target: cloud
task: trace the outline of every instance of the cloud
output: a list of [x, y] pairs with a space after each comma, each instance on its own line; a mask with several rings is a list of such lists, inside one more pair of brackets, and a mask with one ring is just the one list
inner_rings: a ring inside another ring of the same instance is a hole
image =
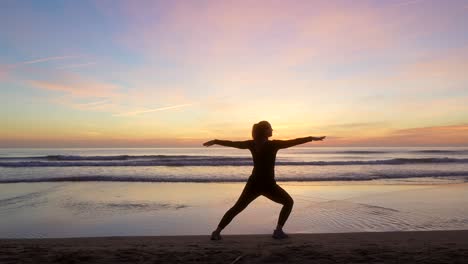
[[30, 65], [44, 63], [52, 61], [58, 61], [74, 59], [79, 58], [84, 56], [70, 55], [66, 55], [64, 56], [57, 56], [45, 57], [31, 60], [23, 61], [12, 64], [0, 65], [0, 80], [5, 79], [11, 76], [13, 71], [19, 71], [22, 67]]
[[409, 1], [404, 1], [393, 4], [392, 7], [404, 7], [410, 5], [416, 4], [424, 2], [424, 0], [411, 0]]
[[[90, 77], [86, 75], [68, 72], [67, 69], [62, 70], [52, 69], [35, 75], [39, 78], [25, 81], [26, 84], [35, 88], [50, 92], [48, 98], [50, 102], [78, 110], [89, 111], [95, 111], [111, 113], [117, 116], [131, 116], [158, 111], [180, 108], [191, 105], [186, 102], [194, 101], [187, 96], [186, 92], [173, 86], [167, 87], [161, 85], [155, 84], [150, 81], [142, 82], [125, 81], [125, 85], [120, 84], [118, 79], [114, 82]], [[173, 106], [152, 109], [151, 105], [161, 105], [168, 104]], [[141, 80], [145, 78], [135, 78]]]
[[3, 67], [3, 71], [11, 70], [22, 66], [27, 65], [41, 63], [52, 61], [55, 61], [72, 59], [82, 57], [80, 56], [73, 56], [69, 55], [71, 56], [59, 56], [45, 57], [32, 60], [24, 61], [12, 64], [6, 65], [5, 65], [2, 67], [0, 67], [0, 71], [1, 71]]
[[[124, 1], [107, 8], [104, 3], [101, 9], [109, 15], [110, 10], [119, 9], [113, 15], [120, 14], [124, 25], [117, 36], [116, 43], [123, 44], [133, 52], [143, 56], [151, 66], [158, 65], [162, 62], [178, 66], [211, 89], [219, 93], [232, 91], [233, 87], [243, 87], [250, 92], [271, 92], [270, 87], [284, 86], [302, 93], [306, 91], [317, 83], [325, 89], [346, 93], [355, 93], [355, 89], [366, 92], [372, 87], [388, 86], [396, 80], [385, 74], [403, 70], [393, 68], [394, 64], [406, 63], [412, 52], [407, 49], [422, 35], [433, 33], [433, 24], [437, 24], [437, 29], [448, 28], [452, 21], [446, 18], [436, 23], [424, 12], [428, 7], [424, 4], [424, 10], [414, 10], [417, 2], [409, 1], [398, 2], [414, 11], [388, 9], [386, 4], [379, 8], [366, 2], [362, 2], [345, 5], [324, 1], [300, 1], [289, 4], [279, 1], [204, 1], [198, 4], [185, 1], [161, 4], [155, 1]], [[352, 72], [361, 70], [369, 76], [358, 76], [348, 84], [348, 79], [340, 83], [329, 81], [336, 68]], [[161, 76], [174, 74], [165, 69], [157, 70], [162, 72]], [[380, 71], [371, 64], [385, 65], [385, 69]], [[404, 75], [394, 77], [405, 82]], [[276, 94], [285, 90], [274, 88]], [[401, 87], [399, 82], [392, 87]], [[348, 88], [355, 83], [353, 89]]]
[[83, 76], [79, 74], [74, 74], [64, 71], [60, 71], [46, 79], [40, 80], [29, 80], [25, 82], [34, 88], [49, 92], [47, 99], [50, 103], [82, 111], [106, 112], [110, 113], [126, 109], [126, 104], [128, 95], [125, 91], [124, 87], [114, 83]]
[[110, 100], [106, 99], [107, 100], [103, 100], [91, 102], [78, 104], [76, 105], [81, 106], [87, 107], [91, 106], [91, 107], [100, 105], [110, 102]]
[[26, 61], [21, 62], [14, 65], [23, 65], [39, 63], [51, 61], [60, 60], [64, 60], [69, 59], [78, 58], [81, 56], [55, 56], [51, 57], [48, 57], [42, 58]]
[[193, 105], [194, 104], [180, 104], [182, 105], [177, 105], [165, 107], [158, 108], [154, 109], [149, 109], [136, 111], [121, 113], [113, 115], [115, 116], [131, 116], [148, 113], [162, 111], [174, 109], [181, 108]]
[[397, 130], [392, 133], [395, 136], [419, 136], [423, 135], [428, 136], [432, 136], [436, 134], [441, 137], [453, 136], [454, 134], [458, 135], [460, 133], [464, 133], [464, 138], [468, 138], [468, 124], [460, 124], [462, 125], [439, 126], [427, 127], [417, 128], [413, 128]]
[[397, 64], [392, 65], [382, 71], [370, 71], [325, 81], [319, 86], [326, 87], [328, 92], [338, 91], [336, 98], [345, 96], [357, 100], [359, 104], [355, 104], [356, 108], [372, 105], [377, 103], [383, 106], [390, 102], [394, 108], [403, 104], [414, 105], [419, 101], [427, 105], [428, 101], [433, 99], [441, 94], [460, 93], [465, 89], [468, 77], [465, 73], [468, 66], [468, 47], [461, 47], [437, 52], [423, 53], [416, 55], [404, 57], [406, 58]]
[[409, 128], [407, 129], [397, 129], [389, 132], [382, 136], [366, 137], [353, 136], [345, 137], [324, 143], [327, 145], [334, 146], [468, 146], [468, 124], [460, 124], [458, 125], [436, 126]]
[[[362, 54], [377, 56], [382, 52], [398, 51], [419, 36], [432, 33], [441, 28], [448, 28], [454, 22], [446, 17], [435, 21], [431, 18], [432, 7], [416, 12], [406, 12], [376, 8], [364, 2], [342, 5], [326, 1], [300, 1], [290, 5], [280, 1], [209, 1], [198, 4], [184, 1], [162, 6], [164, 7], [147, 5], [140, 2], [125, 2], [124, 6], [128, 31], [121, 36], [127, 45], [140, 51], [146, 55], [159, 57], [164, 56], [174, 61], [203, 65], [209, 62], [218, 64], [233, 63], [246, 64], [253, 57], [257, 59], [256, 64], [269, 63], [300, 64], [319, 59], [326, 63], [362, 59]], [[413, 5], [419, 1], [405, 1], [398, 4], [417, 9]]]
[[290, 5], [280, 1], [210, 1], [199, 4], [183, 1], [160, 6], [156, 3], [128, 2], [122, 4], [121, 8], [127, 24], [126, 29], [119, 39], [129, 47], [155, 59], [162, 57], [181, 62], [199, 64], [227, 62], [234, 63], [244, 63], [254, 56], [258, 59], [270, 61], [270, 57], [279, 58], [288, 63], [299, 63], [325, 51], [327, 56], [338, 58], [345, 53], [349, 55], [353, 51], [392, 45], [397, 40], [389, 31], [388, 24], [378, 11], [361, 4], [357, 7], [339, 6], [323, 1], [302, 1]]
[[117, 91], [120, 87], [111, 83], [105, 83], [97, 81], [85, 79], [82, 79], [78, 76], [70, 76], [69, 80], [65, 78], [60, 80], [31, 80], [27, 82], [34, 87], [42, 89], [51, 91], [55, 91], [67, 93], [77, 97], [119, 97], [123, 95]]
[[350, 123], [338, 124], [334, 124], [326, 125], [325, 128], [329, 128], [336, 129], [334, 128], [341, 129], [360, 129], [373, 127], [385, 125], [387, 123], [381, 122], [361, 122], [359, 123]]
[[468, 69], [468, 47], [465, 48], [453, 49], [447, 52], [440, 54], [431, 54], [431, 56], [426, 56], [402, 69], [404, 70], [402, 78], [409, 79], [407, 78], [426, 80], [442, 79], [451, 82], [468, 81], [468, 78], [466, 74], [466, 69]]
[[65, 69], [74, 68], [78, 68], [94, 65], [98, 64], [95, 62], [88, 62], [86, 63], [74, 64], [66, 65], [58, 67], [56, 68], [59, 69]]
[[397, 142], [401, 144], [410, 145], [412, 144], [418, 146], [424, 145], [453, 146], [459, 146], [468, 145], [468, 124], [460, 124], [462, 125], [439, 126], [426, 127], [406, 129], [397, 130], [392, 133], [384, 139], [390, 143]]
[[6, 66], [4, 65], [0, 65], [0, 81], [1, 81], [7, 78], [8, 70]]

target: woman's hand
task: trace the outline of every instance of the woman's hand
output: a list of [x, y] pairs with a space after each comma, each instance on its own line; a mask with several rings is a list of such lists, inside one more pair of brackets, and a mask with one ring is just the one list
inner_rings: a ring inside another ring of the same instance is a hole
[[212, 141], [208, 141], [204, 143], [202, 144], [207, 147], [211, 146], [215, 144], [215, 140], [210, 140]]
[[321, 141], [327, 137], [325, 136], [321, 136], [323, 137], [312, 137], [312, 140], [319, 141]]

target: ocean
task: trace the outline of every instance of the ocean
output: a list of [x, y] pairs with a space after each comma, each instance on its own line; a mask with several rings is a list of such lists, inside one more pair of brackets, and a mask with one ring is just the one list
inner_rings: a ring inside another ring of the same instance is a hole
[[[41, 182], [74, 182], [97, 181], [122, 182], [244, 182], [250, 174], [252, 167], [252, 161], [249, 151], [229, 148], [118, 148], [96, 149], [0, 149], [0, 183]], [[449, 181], [466, 181], [468, 174], [468, 148], [314, 148], [298, 147], [278, 151], [276, 165], [276, 178], [278, 182], [295, 181], [356, 181], [382, 179], [395, 179], [426, 178], [441, 179]]]
[[[218, 147], [200, 148], [110, 148], [0, 149], [0, 238], [17, 238], [152, 235], [195, 235], [210, 234], [226, 210], [234, 204], [252, 170], [252, 161], [248, 150]], [[468, 229], [468, 148], [341, 148], [297, 147], [278, 151], [276, 166], [276, 180], [296, 201], [285, 230], [291, 233], [309, 233]], [[223, 231], [229, 234], [270, 233], [274, 228], [281, 206], [260, 196]]]

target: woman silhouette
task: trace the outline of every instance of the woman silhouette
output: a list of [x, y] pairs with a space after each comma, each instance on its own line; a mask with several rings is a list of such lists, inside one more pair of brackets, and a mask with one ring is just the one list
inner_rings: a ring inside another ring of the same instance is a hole
[[282, 229], [292, 209], [293, 204], [293, 200], [289, 194], [277, 184], [274, 178], [274, 169], [276, 154], [278, 150], [309, 142], [314, 140], [321, 141], [326, 137], [307, 137], [288, 140], [268, 140], [272, 135], [273, 130], [269, 122], [262, 121], [253, 125], [252, 132], [253, 140], [239, 141], [217, 140], [217, 139], [206, 142], [203, 145], [208, 147], [215, 144], [242, 149], [249, 149], [253, 157], [254, 167], [252, 173], [247, 182], [244, 189], [235, 205], [227, 211], [221, 220], [216, 230], [212, 232], [211, 239], [216, 240], [222, 239], [220, 233], [232, 220], [238, 214], [243, 210], [254, 200], [259, 196], [262, 195], [273, 201], [283, 205], [281, 210], [276, 228], [273, 233], [273, 238], [278, 239], [288, 238], [288, 235], [284, 233]]

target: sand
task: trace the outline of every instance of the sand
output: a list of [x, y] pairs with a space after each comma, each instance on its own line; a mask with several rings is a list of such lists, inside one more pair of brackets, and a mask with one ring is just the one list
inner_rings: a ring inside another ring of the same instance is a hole
[[113, 237], [93, 238], [25, 239], [0, 239], [0, 263], [468, 263], [468, 230], [456, 231], [383, 232], [312, 234], [291, 234], [291, 238], [283, 240], [274, 240], [268, 235], [225, 235], [223, 241], [210, 241], [208, 236]]

